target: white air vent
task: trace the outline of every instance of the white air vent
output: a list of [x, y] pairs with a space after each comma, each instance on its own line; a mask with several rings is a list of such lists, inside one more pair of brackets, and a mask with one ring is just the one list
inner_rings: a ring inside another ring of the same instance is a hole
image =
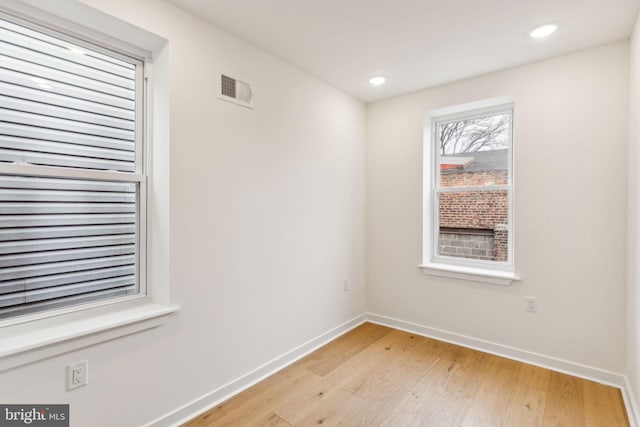
[[253, 108], [253, 93], [250, 84], [238, 80], [223, 74], [220, 74], [220, 78], [218, 84], [218, 98], [224, 100], [232, 102], [246, 107]]

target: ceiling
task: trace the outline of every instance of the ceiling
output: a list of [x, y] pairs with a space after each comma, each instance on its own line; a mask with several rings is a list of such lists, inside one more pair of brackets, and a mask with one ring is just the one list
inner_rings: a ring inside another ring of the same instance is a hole
[[[369, 102], [560, 54], [629, 38], [640, 6], [640, 0], [170, 0], [175, 4], [275, 55], [324, 81], [365, 102]], [[527, 33], [536, 26], [548, 22], [560, 24], [559, 31], [545, 39], [531, 39]], [[368, 83], [369, 78], [377, 75], [387, 76], [387, 83], [375, 88]]]

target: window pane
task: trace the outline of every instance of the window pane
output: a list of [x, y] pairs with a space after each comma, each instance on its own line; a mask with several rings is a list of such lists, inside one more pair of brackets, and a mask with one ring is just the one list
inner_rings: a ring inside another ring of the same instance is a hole
[[94, 300], [137, 293], [138, 287], [136, 267], [137, 259], [137, 202], [138, 184], [131, 183], [9, 176], [0, 176], [0, 318]]
[[[95, 174], [86, 170], [110, 170], [129, 173], [142, 172], [136, 152], [141, 141], [136, 120], [141, 112], [141, 62], [95, 46], [91, 48], [80, 41], [74, 42], [65, 36], [42, 31], [0, 18], [0, 55], [4, 59], [0, 68], [0, 164], [11, 163], [15, 166], [0, 176], [0, 319], [100, 300], [140, 293], [140, 247], [145, 245], [140, 239], [140, 184], [137, 176], [133, 182], [94, 180]], [[77, 169], [77, 179], [62, 178], [63, 167]], [[53, 166], [46, 169], [34, 168], [29, 165]]]
[[0, 54], [3, 58], [0, 74], [0, 162], [13, 162], [73, 168], [135, 172], [135, 133], [136, 65], [37, 31], [0, 19]]
[[510, 114], [504, 113], [466, 120], [443, 122], [437, 124], [437, 132], [439, 144], [439, 174], [441, 187], [480, 186], [508, 184], [509, 180], [508, 172], [509, 166]]
[[440, 193], [438, 197], [439, 223], [439, 233], [437, 251], [438, 256], [448, 256], [471, 259], [504, 262], [508, 261], [508, 250], [509, 198], [507, 190], [495, 191], [483, 191], [460, 191]]

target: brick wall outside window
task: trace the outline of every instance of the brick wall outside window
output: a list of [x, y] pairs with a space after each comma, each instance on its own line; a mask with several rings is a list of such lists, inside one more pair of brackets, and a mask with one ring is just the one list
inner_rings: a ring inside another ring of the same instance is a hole
[[478, 191], [470, 191], [450, 193], [444, 192], [440, 194], [439, 217], [440, 221], [439, 254], [444, 255], [487, 260], [508, 261], [508, 194], [507, 190], [493, 191], [483, 191], [481, 185], [504, 184], [508, 182], [507, 170], [495, 170], [468, 172], [456, 170], [442, 171], [440, 177], [441, 187], [462, 186], [478, 186]]

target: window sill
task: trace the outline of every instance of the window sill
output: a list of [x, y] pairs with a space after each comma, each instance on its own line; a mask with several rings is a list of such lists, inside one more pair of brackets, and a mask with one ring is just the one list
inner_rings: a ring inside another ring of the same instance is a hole
[[85, 310], [0, 328], [0, 340], [2, 344], [0, 351], [0, 372], [106, 341], [159, 326], [165, 321], [167, 316], [179, 310], [178, 306], [168, 306], [151, 302], [146, 297], [117, 304], [111, 304], [95, 309]]
[[425, 274], [429, 275], [473, 281], [505, 286], [511, 285], [513, 281], [518, 281], [522, 279], [512, 272], [485, 269], [479, 268], [433, 263], [428, 263], [419, 266]]

